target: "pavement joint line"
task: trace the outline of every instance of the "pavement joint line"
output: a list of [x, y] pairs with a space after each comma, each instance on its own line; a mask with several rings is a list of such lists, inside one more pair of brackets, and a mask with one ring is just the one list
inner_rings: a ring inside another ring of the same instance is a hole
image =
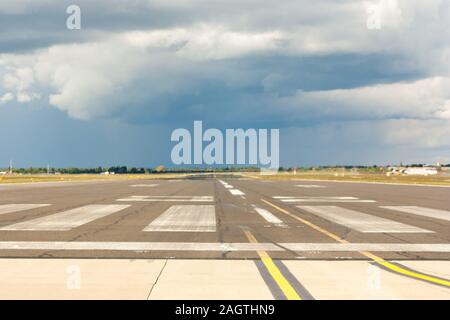
[[147, 300], [150, 300], [150, 297], [153, 291], [153, 290], [157, 284], [164, 270], [167, 265], [168, 261], [168, 259], [165, 259], [164, 265], [162, 267], [156, 278], [154, 283], [152, 285], [147, 296]]
[[[416, 279], [417, 280], [422, 280], [432, 284], [444, 286], [450, 289], [450, 280], [444, 280], [433, 276], [425, 275], [411, 269], [406, 269], [387, 261], [380, 257], [370, 252], [366, 251], [357, 251], [362, 255], [372, 260], [383, 267], [387, 268], [397, 274]], [[333, 233], [310, 222], [293, 214], [286, 210], [264, 199], [260, 199], [265, 203], [280, 211], [301, 222], [343, 244], [350, 244], [350, 242], [341, 238]]]
[[[285, 277], [266, 251], [256, 251], [265, 267], [271, 276], [273, 278], [288, 300], [301, 300], [302, 298], [296, 291]], [[258, 242], [252, 233], [248, 230], [243, 230], [250, 243], [258, 243]]]

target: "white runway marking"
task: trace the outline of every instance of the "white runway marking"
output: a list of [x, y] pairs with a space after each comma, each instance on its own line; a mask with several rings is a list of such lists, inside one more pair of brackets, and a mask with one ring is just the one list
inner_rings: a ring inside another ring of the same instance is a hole
[[14, 224], [0, 228], [0, 230], [23, 231], [66, 231], [90, 222], [97, 219], [101, 218], [129, 207], [129, 205], [88, 205], [70, 210], [31, 220]]
[[214, 196], [140, 196], [134, 195], [127, 198], [118, 199], [115, 201], [128, 202], [210, 202], [214, 201]]
[[133, 185], [130, 185], [130, 187], [155, 187], [159, 185], [157, 184], [137, 184]]
[[379, 206], [382, 208], [398, 211], [406, 213], [411, 213], [411, 214], [423, 216], [447, 221], [450, 221], [450, 211], [441, 210], [421, 207], [415, 206]]
[[0, 205], [0, 214], [5, 214], [10, 213], [27, 210], [43, 207], [48, 206], [50, 206], [50, 204], [6, 204], [4, 205]]
[[235, 188], [231, 185], [221, 180], [218, 181], [226, 188], [228, 189], [232, 189]]
[[289, 203], [302, 202], [319, 202], [350, 203], [354, 203], [352, 202], [361, 203], [372, 203], [376, 201], [372, 200], [362, 200], [358, 198], [354, 197], [328, 196], [308, 196], [300, 197], [280, 196], [275, 196], [274, 199], [277, 199], [283, 202]]
[[229, 189], [229, 190], [232, 195], [237, 195], [241, 196], [246, 194], [241, 191], [237, 189]]
[[326, 188], [326, 186], [320, 185], [296, 185], [297, 187], [306, 188]]
[[283, 222], [282, 220], [281, 220], [270, 212], [268, 210], [254, 206], [255, 211], [268, 222], [277, 226], [283, 227], [287, 227]]
[[306, 197], [301, 196], [297, 197], [298, 196], [275, 196], [272, 198], [277, 199], [292, 199], [296, 198], [313, 199], [323, 199], [342, 200], [357, 200], [360, 199], [356, 197], [344, 196], [304, 196]]
[[365, 233], [434, 233], [431, 231], [408, 225], [398, 222], [348, 209], [332, 206], [296, 206], [299, 208], [314, 214], [337, 224]]
[[77, 241], [66, 242], [50, 241], [0, 241], [0, 250], [95, 250], [118, 251], [140, 251], [144, 252], [155, 251], [216, 251], [220, 252], [235, 251], [286, 251], [282, 248], [299, 252], [304, 251], [312, 251], [319, 252], [323, 251], [336, 252], [354, 252], [361, 251], [384, 252], [435, 252], [450, 253], [450, 244], [421, 244], [399, 243], [350, 243], [346, 244], [336, 243], [279, 243], [279, 245], [271, 243], [223, 243], [215, 242], [211, 243], [197, 242], [97, 242], [91, 241], [87, 242]]
[[213, 205], [178, 205], [176, 206], [172, 206], [156, 219], [149, 224], [143, 231], [153, 231], [176, 232], [216, 232], [216, 226], [215, 209]]

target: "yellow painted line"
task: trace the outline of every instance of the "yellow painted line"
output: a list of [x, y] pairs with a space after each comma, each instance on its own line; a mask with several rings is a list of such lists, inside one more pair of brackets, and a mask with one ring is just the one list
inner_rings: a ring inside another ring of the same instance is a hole
[[397, 273], [429, 282], [437, 284], [448, 287], [450, 287], [450, 281], [433, 277], [402, 268], [401, 267], [391, 263], [383, 260], [384, 261], [377, 261], [377, 263]]
[[[269, 273], [282, 291], [288, 300], [300, 300], [302, 299], [289, 282], [283, 275], [279, 269], [275, 264], [268, 254], [264, 251], [257, 251], [258, 255], [260, 256], [261, 260]], [[248, 239], [252, 243], [258, 243], [258, 242], [251, 232], [247, 230], [243, 230]]]
[[[445, 286], [450, 288], [450, 281], [442, 279], [437, 278], [408, 270], [396, 265], [391, 263], [376, 255], [370, 252], [364, 251], [357, 251], [361, 254], [372, 260], [376, 263], [383, 266], [396, 273], [418, 279], [423, 280], [428, 282]], [[280, 207], [264, 199], [260, 199], [265, 203], [299, 221], [324, 234], [340, 243], [350, 243], [335, 234], [304, 219], [299, 217]]]
[[330, 232], [306, 220], [299, 217], [280, 207], [270, 202], [263, 199], [261, 199], [263, 202], [282, 212], [299, 221], [322, 233], [341, 243], [349, 243], [349, 242]]

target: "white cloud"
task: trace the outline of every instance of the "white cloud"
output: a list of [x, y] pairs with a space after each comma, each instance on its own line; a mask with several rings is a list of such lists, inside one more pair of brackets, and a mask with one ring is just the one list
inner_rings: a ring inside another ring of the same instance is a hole
[[1, 96], [0, 97], [0, 104], [2, 104], [12, 101], [14, 99], [14, 95], [10, 92], [8, 92], [6, 93]]
[[384, 84], [348, 89], [342, 89], [322, 91], [298, 92], [294, 96], [281, 99], [284, 110], [287, 114], [294, 115], [298, 118], [307, 117], [315, 117], [351, 119], [378, 119], [401, 118], [424, 119], [450, 119], [450, 78], [438, 77], [432, 77], [408, 83], [398, 83]]
[[18, 67], [12, 64], [5, 67], [5, 72], [3, 76], [2, 83], [3, 88], [10, 92], [4, 95], [2, 101], [4, 102], [13, 100], [16, 96], [17, 102], [21, 103], [25, 103], [40, 98], [40, 94], [33, 91], [33, 85], [35, 84], [34, 73], [31, 67]]

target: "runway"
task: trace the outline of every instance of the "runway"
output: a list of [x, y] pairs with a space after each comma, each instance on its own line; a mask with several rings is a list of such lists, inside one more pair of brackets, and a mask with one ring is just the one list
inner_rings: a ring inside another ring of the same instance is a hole
[[[345, 275], [353, 268], [363, 278], [362, 273], [375, 268], [395, 283], [399, 281], [425, 288], [429, 297], [449, 299], [450, 227], [450, 188], [418, 186], [307, 181], [233, 178], [229, 177], [198, 176], [189, 179], [163, 180], [92, 181], [85, 183], [45, 183], [0, 186], [0, 270], [11, 267], [10, 261], [58, 261], [101, 259], [95, 261], [164, 261], [168, 264], [199, 261], [204, 266], [220, 264], [234, 266], [233, 272], [240, 272], [239, 266], [252, 263], [255, 279], [242, 282], [241, 286], [262, 281], [264, 294], [255, 293], [243, 298], [358, 298], [356, 293], [352, 295], [337, 291], [324, 293], [318, 289], [333, 285], [323, 283], [332, 273]], [[392, 294], [391, 282], [383, 284], [387, 287], [374, 295], [361, 293], [361, 297], [422, 298], [407, 292], [407, 287], [398, 289], [398, 294]], [[186, 288], [184, 299], [189, 297], [190, 289]], [[365, 281], [371, 277], [370, 272], [366, 276]], [[311, 265], [315, 270], [306, 270]]]

